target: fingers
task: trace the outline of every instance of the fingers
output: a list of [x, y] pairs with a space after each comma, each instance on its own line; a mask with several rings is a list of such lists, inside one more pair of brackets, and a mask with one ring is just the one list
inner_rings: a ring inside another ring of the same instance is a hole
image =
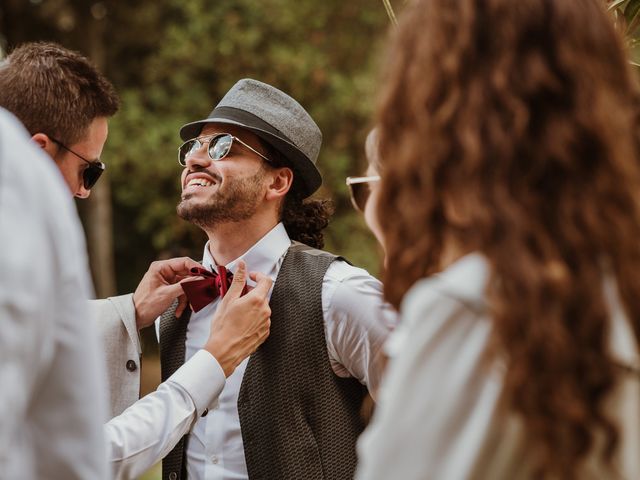
[[257, 272], [251, 272], [251, 278], [254, 279], [257, 283], [251, 293], [252, 295], [259, 296], [263, 298], [266, 298], [274, 282], [267, 276], [261, 273]]
[[190, 276], [192, 277], [188, 277], [181, 279], [179, 284], [175, 284], [177, 285], [181, 285], [181, 284], [204, 279], [206, 277], [198, 276]]
[[267, 339], [269, 337], [271, 321], [269, 317], [265, 323], [255, 334], [255, 342], [250, 349], [248, 353], [250, 355], [254, 353]]
[[183, 294], [183, 290], [180, 283], [175, 283], [177, 284], [167, 285], [162, 287], [158, 289], [158, 297], [163, 298], [167, 300], [172, 300]]
[[177, 276], [178, 277], [184, 277], [190, 275], [190, 269], [196, 267], [202, 267], [202, 265], [187, 257], [181, 257], [161, 261], [153, 262], [150, 270], [153, 268], [157, 270], [162, 278], [169, 283], [174, 283]]
[[225, 297], [231, 299], [239, 298], [241, 295], [246, 283], [246, 265], [244, 261], [239, 261], [238, 266], [234, 275], [233, 280], [227, 293]]
[[263, 342], [269, 336], [271, 323], [271, 319], [269, 318], [268, 318], [265, 323], [265, 327], [263, 333], [262, 332]]
[[187, 295], [181, 295], [178, 299], [178, 305], [175, 312], [176, 318], [180, 318], [185, 310], [188, 304], [188, 300], [186, 296]]

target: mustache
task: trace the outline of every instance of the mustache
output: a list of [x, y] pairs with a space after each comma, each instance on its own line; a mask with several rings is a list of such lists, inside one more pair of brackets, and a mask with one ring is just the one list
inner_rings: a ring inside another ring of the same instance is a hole
[[222, 179], [220, 175], [214, 172], [204, 169], [201, 170], [189, 171], [185, 177], [185, 183], [189, 182], [189, 177], [194, 174], [204, 175], [209, 177], [217, 183], [221, 183]]

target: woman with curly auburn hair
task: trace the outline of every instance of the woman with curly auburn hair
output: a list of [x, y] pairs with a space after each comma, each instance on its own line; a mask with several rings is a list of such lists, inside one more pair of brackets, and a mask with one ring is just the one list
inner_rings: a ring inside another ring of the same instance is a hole
[[408, 5], [390, 47], [377, 118], [382, 175], [376, 205], [387, 256], [385, 287], [387, 298], [403, 312], [403, 320], [388, 347], [393, 355], [372, 424], [360, 442], [359, 479], [640, 479], [640, 220], [639, 97], [622, 42], [600, 0], [417, 0]]

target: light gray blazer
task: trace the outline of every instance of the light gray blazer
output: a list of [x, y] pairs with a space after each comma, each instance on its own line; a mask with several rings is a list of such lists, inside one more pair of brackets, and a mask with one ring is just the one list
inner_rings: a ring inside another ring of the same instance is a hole
[[104, 347], [110, 400], [109, 407], [110, 419], [120, 414], [127, 408], [138, 400], [140, 389], [140, 361], [142, 352], [135, 319], [135, 310], [133, 302], [133, 293], [101, 300], [90, 300], [90, 307], [97, 324], [101, 342]]

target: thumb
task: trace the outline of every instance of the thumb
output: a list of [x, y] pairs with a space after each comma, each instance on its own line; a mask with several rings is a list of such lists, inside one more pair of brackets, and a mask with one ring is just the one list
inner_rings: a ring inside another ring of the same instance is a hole
[[245, 286], [246, 282], [246, 265], [244, 261], [239, 261], [237, 269], [234, 275], [233, 280], [230, 287], [225, 296], [225, 298], [234, 299], [240, 297]]
[[269, 292], [274, 282], [267, 276], [261, 273], [257, 272], [252, 272], [251, 276], [257, 283], [251, 293], [256, 296], [266, 299]]

